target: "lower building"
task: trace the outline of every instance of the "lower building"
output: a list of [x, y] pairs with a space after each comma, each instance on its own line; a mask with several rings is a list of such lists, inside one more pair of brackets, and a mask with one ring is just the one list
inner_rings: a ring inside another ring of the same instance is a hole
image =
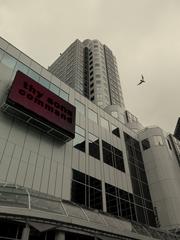
[[[106, 109], [105, 111], [68, 86], [37, 63], [2, 38], [0, 42], [0, 176], [0, 239], [27, 239], [86, 240], [140, 239], [178, 239], [179, 219], [179, 200], [177, 187], [179, 183], [177, 153], [175, 149], [175, 143], [178, 152], [179, 142], [174, 142], [173, 136], [165, 136], [159, 128], [135, 131], [127, 124], [124, 111], [118, 110], [121, 120], [110, 115], [113, 111], [113, 106]], [[158, 187], [163, 188], [162, 199], [158, 196]], [[164, 161], [164, 173], [166, 177], [160, 174], [160, 170]], [[156, 168], [155, 177], [150, 173]], [[168, 192], [171, 187], [171, 196], [168, 197]], [[169, 214], [175, 215], [175, 220]], [[163, 209], [166, 205], [165, 211], [163, 216]], [[168, 191], [165, 190], [168, 183]], [[154, 142], [159, 144], [153, 146]]]

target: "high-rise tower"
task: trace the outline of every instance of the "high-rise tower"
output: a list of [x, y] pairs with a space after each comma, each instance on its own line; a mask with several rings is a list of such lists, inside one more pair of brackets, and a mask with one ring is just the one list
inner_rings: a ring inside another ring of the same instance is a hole
[[110, 105], [118, 105], [122, 108], [124, 108], [124, 102], [120, 82], [117, 66], [116, 59], [112, 52], [108, 47], [97, 40], [91, 40], [87, 39], [82, 42], [79, 40], [77, 40], [70, 45], [59, 57], [49, 68], [50, 73], [51, 72], [60, 79], [102, 108], [104, 108]]

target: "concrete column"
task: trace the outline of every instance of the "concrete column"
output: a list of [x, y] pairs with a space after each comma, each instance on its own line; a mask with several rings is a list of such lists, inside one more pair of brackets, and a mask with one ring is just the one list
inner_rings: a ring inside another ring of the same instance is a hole
[[55, 236], [55, 240], [65, 240], [65, 232], [57, 231]]
[[30, 229], [28, 225], [26, 225], [26, 226], [23, 230], [21, 240], [28, 240], [29, 238]]

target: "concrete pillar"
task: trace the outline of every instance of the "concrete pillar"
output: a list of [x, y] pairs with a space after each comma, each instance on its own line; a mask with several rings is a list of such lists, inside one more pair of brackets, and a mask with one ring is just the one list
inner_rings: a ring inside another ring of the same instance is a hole
[[65, 232], [57, 231], [55, 236], [55, 240], [65, 240]]
[[28, 240], [29, 239], [30, 229], [28, 225], [26, 225], [26, 226], [23, 230], [21, 240]]

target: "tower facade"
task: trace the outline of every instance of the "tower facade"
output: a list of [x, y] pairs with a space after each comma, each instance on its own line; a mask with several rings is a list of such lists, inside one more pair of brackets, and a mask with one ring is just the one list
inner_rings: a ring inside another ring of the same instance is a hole
[[[0, 178], [0, 238], [12, 240], [73, 240], [115, 240], [119, 239], [150, 240], [176, 240], [180, 238], [167, 230], [178, 233], [180, 228], [180, 201], [178, 188], [180, 184], [178, 159], [180, 142], [173, 139], [173, 136], [167, 136], [159, 129], [145, 129], [139, 133], [135, 131], [136, 127], [124, 123], [90, 101], [90, 93], [89, 76], [92, 71], [89, 60], [91, 55], [96, 57], [95, 52], [90, 52], [92, 41], [87, 40], [82, 43], [76, 41], [64, 58], [66, 66], [62, 64], [62, 69], [68, 66], [68, 59], [73, 59], [69, 64], [73, 73], [69, 70], [69, 75], [84, 85], [82, 95], [77, 92], [36, 62], [0, 37]], [[112, 71], [106, 69], [106, 61], [112, 61], [102, 56], [98, 64], [104, 60], [107, 78], [107, 82]], [[138, 121], [127, 112], [127, 119], [129, 123]], [[109, 104], [112, 104], [111, 87], [108, 81]], [[118, 104], [107, 106], [110, 113]], [[94, 70], [92, 75], [95, 83], [98, 72]], [[76, 52], [75, 57], [71, 57], [70, 50]], [[62, 78], [66, 79], [66, 74], [62, 71]], [[87, 88], [87, 97], [83, 96]], [[104, 89], [105, 84], [99, 85]], [[98, 48], [102, 49], [99, 42]], [[78, 61], [75, 69], [74, 64]], [[81, 53], [83, 57], [80, 62]], [[77, 75], [81, 68], [81, 73]]]
[[117, 105], [124, 109], [124, 102], [120, 82], [117, 66], [116, 59], [112, 52], [108, 47], [97, 40], [91, 40], [87, 39], [82, 42], [77, 40], [71, 44], [49, 68], [50, 72], [89, 99], [94, 103], [100, 107], [104, 108], [110, 105]]

